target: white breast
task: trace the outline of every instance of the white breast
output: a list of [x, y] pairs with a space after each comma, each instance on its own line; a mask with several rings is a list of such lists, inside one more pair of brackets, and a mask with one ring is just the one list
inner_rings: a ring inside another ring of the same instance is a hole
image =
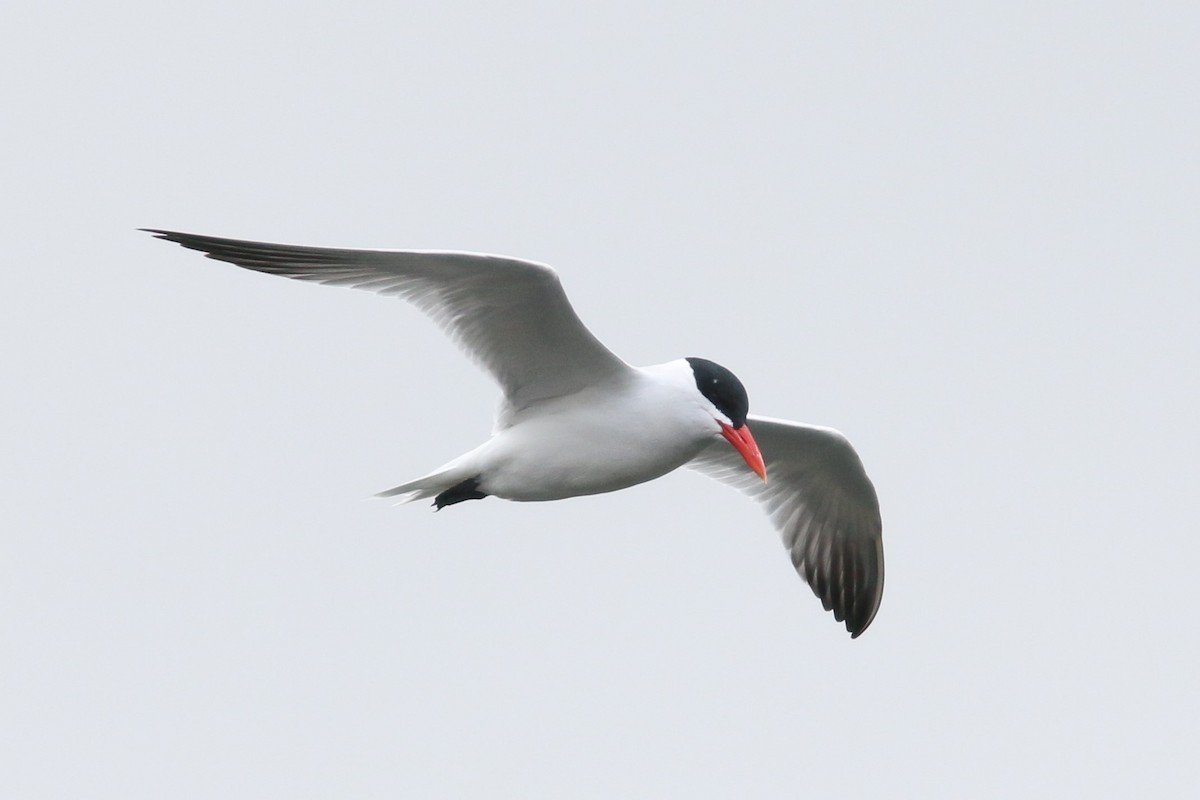
[[618, 387], [595, 389], [536, 405], [515, 416], [507, 427], [470, 455], [478, 467], [483, 491], [501, 498], [520, 501], [540, 501], [613, 491], [657, 478], [685, 464], [721, 434], [718, 425], [706, 409], [690, 375], [679, 372], [672, 364], [639, 370], [631, 381]]

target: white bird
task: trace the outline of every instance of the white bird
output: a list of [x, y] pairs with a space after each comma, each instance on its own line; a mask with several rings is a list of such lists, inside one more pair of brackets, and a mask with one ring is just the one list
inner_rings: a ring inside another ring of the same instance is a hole
[[554, 270], [542, 264], [498, 256], [454, 252], [336, 249], [254, 242], [143, 228], [155, 236], [254, 271], [400, 296], [428, 314], [499, 383], [504, 395], [490, 440], [426, 475], [379, 494], [404, 500], [432, 498], [437, 508], [489, 496], [518, 501], [541, 501], [614, 491], [657, 478], [681, 466], [697, 469], [744, 492], [762, 503], [789, 550], [794, 567], [825, 605], [855, 638], [871, 624], [881, 601], [884, 578], [881, 517], [875, 491], [853, 446], [836, 430], [749, 415], [747, 391], [730, 370], [702, 358], [685, 358], [641, 369], [628, 365], [597, 340], [575, 314]]

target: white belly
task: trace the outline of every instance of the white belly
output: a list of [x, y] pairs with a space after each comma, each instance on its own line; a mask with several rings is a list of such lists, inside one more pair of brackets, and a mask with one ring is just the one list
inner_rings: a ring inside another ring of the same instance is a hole
[[699, 407], [681, 410], [678, 403], [664, 402], [667, 398], [639, 395], [616, 404], [592, 398], [568, 399], [532, 414], [501, 431], [475, 452], [483, 491], [500, 498], [519, 501], [543, 501], [618, 490], [662, 476], [689, 461], [720, 434], [716, 422]]

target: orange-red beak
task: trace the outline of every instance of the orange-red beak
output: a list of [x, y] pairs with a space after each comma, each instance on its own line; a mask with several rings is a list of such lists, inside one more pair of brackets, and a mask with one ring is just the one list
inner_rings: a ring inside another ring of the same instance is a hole
[[765, 463], [758, 447], [750, 432], [749, 426], [744, 424], [740, 429], [735, 429], [731, 426], [718, 420], [723, 437], [739, 452], [749, 466], [765, 483], [767, 480]]

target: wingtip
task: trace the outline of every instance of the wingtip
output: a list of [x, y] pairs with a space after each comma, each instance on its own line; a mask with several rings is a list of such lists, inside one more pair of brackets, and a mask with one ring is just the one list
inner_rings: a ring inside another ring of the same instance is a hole
[[878, 602], [864, 621], [852, 623], [851, 619], [846, 621], [846, 629], [851, 635], [851, 639], [856, 639], [866, 631], [871, 625], [875, 617], [878, 610]]
[[137, 231], [151, 234], [154, 238], [173, 241], [178, 234], [174, 232], [161, 229], [145, 228], [138, 228]]

